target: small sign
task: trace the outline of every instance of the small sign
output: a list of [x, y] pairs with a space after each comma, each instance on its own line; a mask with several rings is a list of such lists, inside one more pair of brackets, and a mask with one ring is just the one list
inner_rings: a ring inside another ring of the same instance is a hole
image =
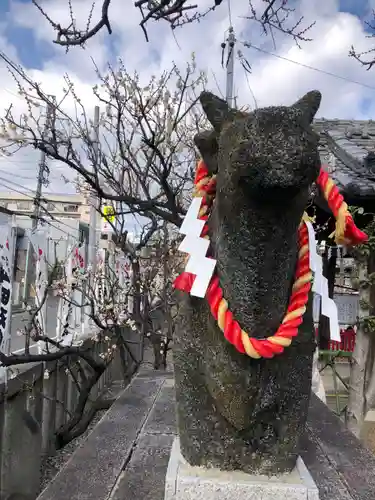
[[[335, 293], [334, 300], [337, 306], [338, 312], [338, 319], [340, 325], [355, 325], [357, 322], [359, 297], [355, 294], [343, 294]], [[314, 297], [314, 322], [317, 323], [319, 322], [320, 307], [320, 297], [315, 294]]]
[[114, 229], [112, 225], [108, 222], [103, 219], [102, 222], [101, 232], [104, 233], [110, 233], [114, 231]]
[[102, 223], [102, 227], [101, 231], [107, 233], [113, 232], [114, 228], [113, 228], [115, 221], [115, 211], [114, 207], [109, 205], [110, 206], [104, 206], [102, 212], [103, 212]]
[[103, 209], [103, 216], [104, 220], [105, 220], [112, 223], [112, 225], [115, 221], [115, 210], [113, 206], [104, 206]]

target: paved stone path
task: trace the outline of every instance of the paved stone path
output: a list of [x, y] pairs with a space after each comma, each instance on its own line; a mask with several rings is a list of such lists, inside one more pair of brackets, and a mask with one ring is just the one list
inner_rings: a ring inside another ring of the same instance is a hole
[[[151, 369], [142, 369], [122, 393], [96, 426], [83, 444], [74, 453], [65, 466], [41, 494], [38, 500], [126, 500], [164, 500], [165, 479], [170, 450], [176, 430], [173, 371], [156, 372]], [[301, 455], [318, 486], [321, 500], [375, 500], [375, 477], [368, 472], [375, 470], [375, 456], [366, 449], [360, 443], [319, 399], [313, 396], [310, 406], [307, 432], [302, 441]]]
[[144, 370], [137, 375], [99, 422], [82, 446], [78, 448], [62, 470], [40, 495], [39, 500], [110, 500], [164, 500], [164, 484], [169, 455], [175, 432], [174, 381], [172, 372], [155, 372], [151, 370]]
[[122, 500], [134, 498], [145, 500], [164, 500], [165, 477], [171, 448], [175, 433], [175, 407], [174, 382], [173, 378], [166, 378], [160, 389], [158, 396], [135, 442], [133, 452], [125, 469], [121, 475], [111, 495], [111, 500]]

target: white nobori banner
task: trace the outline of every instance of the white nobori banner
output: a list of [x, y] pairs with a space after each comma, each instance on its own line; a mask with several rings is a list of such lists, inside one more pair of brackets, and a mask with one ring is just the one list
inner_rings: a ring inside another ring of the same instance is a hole
[[12, 249], [14, 246], [14, 242], [12, 242], [12, 234], [10, 221], [6, 218], [1, 218], [0, 223], [0, 303], [0, 351], [7, 354], [9, 350], [10, 339], [11, 331], [10, 327], [11, 321], [11, 301], [13, 277], [12, 275], [13, 267], [12, 258], [13, 260]]

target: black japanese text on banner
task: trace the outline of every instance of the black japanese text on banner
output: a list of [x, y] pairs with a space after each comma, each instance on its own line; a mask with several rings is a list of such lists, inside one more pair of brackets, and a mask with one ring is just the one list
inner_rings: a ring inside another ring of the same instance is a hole
[[11, 331], [10, 327], [11, 319], [11, 303], [12, 285], [13, 281], [12, 276], [12, 268], [13, 270], [12, 260], [13, 256], [12, 251], [13, 246], [12, 241], [12, 234], [10, 221], [6, 220], [4, 222], [0, 219], [0, 288], [1, 286], [0, 295], [0, 351], [8, 355]]

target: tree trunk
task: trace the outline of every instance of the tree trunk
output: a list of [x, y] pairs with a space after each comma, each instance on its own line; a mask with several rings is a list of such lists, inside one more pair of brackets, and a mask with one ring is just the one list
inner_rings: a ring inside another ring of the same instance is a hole
[[[347, 427], [358, 437], [359, 437], [361, 427], [363, 422], [367, 407], [366, 396], [366, 367], [370, 343], [370, 337], [366, 330], [364, 320], [369, 316], [370, 290], [370, 286], [360, 286], [359, 291], [358, 325], [357, 327], [355, 347], [353, 354], [349, 386], [349, 397], [346, 418]], [[368, 278], [368, 265], [367, 258], [358, 259], [358, 273], [360, 285]]]

